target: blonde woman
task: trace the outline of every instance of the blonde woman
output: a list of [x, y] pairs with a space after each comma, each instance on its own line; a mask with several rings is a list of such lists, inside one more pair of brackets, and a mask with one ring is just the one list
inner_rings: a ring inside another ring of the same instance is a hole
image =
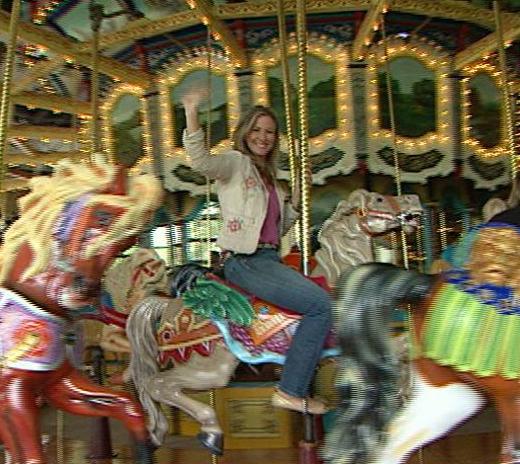
[[205, 138], [198, 120], [198, 108], [205, 95], [199, 91], [192, 91], [184, 95], [182, 102], [185, 109], [187, 127], [184, 134], [184, 145], [194, 169], [215, 180], [223, 219], [223, 226], [217, 241], [225, 257], [224, 272], [227, 280], [264, 300], [303, 315], [288, 352], [281, 379], [272, 399], [274, 406], [315, 414], [323, 414], [327, 409], [321, 401], [308, 397], [308, 392], [323, 345], [331, 325], [331, 300], [328, 293], [296, 271], [281, 262], [278, 251], [281, 236], [286, 233], [298, 215], [299, 189], [290, 197], [276, 178], [276, 160], [279, 144], [279, 131], [278, 122], [272, 110], [262, 106], [253, 107], [239, 122], [233, 136], [233, 149], [218, 156], [210, 156], [204, 142]]

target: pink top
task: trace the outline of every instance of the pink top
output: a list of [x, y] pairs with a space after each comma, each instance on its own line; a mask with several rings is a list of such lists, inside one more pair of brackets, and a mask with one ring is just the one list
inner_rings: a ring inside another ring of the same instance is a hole
[[275, 245], [279, 245], [279, 232], [280, 208], [278, 198], [275, 187], [272, 184], [267, 186], [268, 192], [268, 203], [266, 216], [260, 233], [259, 243], [267, 243]]

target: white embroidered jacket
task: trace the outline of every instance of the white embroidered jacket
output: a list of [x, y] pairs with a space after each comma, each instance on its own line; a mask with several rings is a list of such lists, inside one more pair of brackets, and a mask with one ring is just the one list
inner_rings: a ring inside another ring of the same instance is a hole
[[[223, 225], [216, 244], [222, 249], [244, 254], [253, 254], [257, 248], [262, 226], [267, 213], [268, 195], [267, 190], [256, 168], [249, 157], [236, 150], [232, 150], [216, 156], [210, 155], [205, 147], [204, 132], [200, 129], [189, 136], [185, 130], [183, 138], [184, 146], [191, 161], [192, 168], [212, 179], [216, 179], [216, 185], [223, 221]], [[280, 238], [286, 233], [300, 214], [292, 207], [288, 193], [276, 182], [276, 190], [280, 206]]]

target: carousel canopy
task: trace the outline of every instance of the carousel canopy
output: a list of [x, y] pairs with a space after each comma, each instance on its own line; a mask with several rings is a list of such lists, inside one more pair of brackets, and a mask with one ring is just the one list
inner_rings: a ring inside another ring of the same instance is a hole
[[[272, 103], [276, 75], [265, 66], [278, 60], [279, 36], [276, 1], [174, 0], [34, 0], [22, 1], [13, 77], [8, 90], [14, 110], [6, 131], [9, 144], [3, 162], [8, 168], [2, 189], [10, 191], [23, 190], [25, 177], [46, 171], [40, 165], [51, 165], [63, 157], [81, 159], [88, 156], [89, 121], [92, 117], [91, 88], [93, 36], [92, 6], [97, 7], [99, 32], [98, 47], [99, 96], [104, 144], [132, 164], [141, 156], [131, 143], [132, 133], [147, 118], [134, 108], [154, 84], [168, 98], [175, 99], [175, 85], [183, 86], [179, 74], [202, 72], [209, 59], [212, 72], [229, 75], [237, 81], [244, 75], [254, 75], [247, 83], [260, 103]], [[338, 100], [331, 128], [310, 125], [317, 180], [321, 184], [327, 176], [352, 171], [359, 163], [345, 160], [353, 152], [375, 172], [386, 172], [385, 131], [372, 130], [370, 108], [379, 102], [361, 101], [377, 95], [377, 62], [384, 38], [387, 56], [401, 57], [401, 74], [415, 75], [417, 67], [404, 56], [420, 59], [434, 73], [436, 113], [432, 129], [424, 121], [402, 131], [404, 164], [409, 166], [409, 180], [423, 181], [427, 175], [445, 175], [454, 168], [451, 123], [461, 115], [452, 109], [464, 103], [445, 78], [471, 78], [482, 70], [497, 73], [497, 65], [484, 62], [493, 58], [501, 45], [497, 31], [497, 12], [490, 0], [307, 0], [305, 4], [309, 51], [317, 57], [313, 68], [324, 70], [328, 62], [334, 75], [314, 86], [309, 95], [318, 98], [330, 92], [331, 84]], [[508, 182], [504, 162], [500, 165], [500, 141], [489, 140], [465, 155], [472, 176], [484, 186]], [[501, 1], [498, 18], [501, 22], [509, 75], [514, 77], [519, 70], [520, 0]], [[169, 171], [176, 173], [172, 189], [188, 189], [204, 183], [182, 163], [175, 161]], [[296, 0], [284, 0], [289, 53], [294, 40]], [[0, 18], [1, 39], [7, 43], [12, 3], [4, 0]], [[163, 149], [169, 155], [178, 151], [176, 129], [167, 129]], [[236, 96], [223, 91], [229, 125], [237, 119], [230, 104]], [[364, 98], [356, 86], [360, 68], [365, 73]], [[423, 87], [416, 83], [413, 91], [426, 97], [432, 89], [423, 81]], [[366, 104], [367, 108], [363, 117], [353, 115], [349, 108]], [[160, 121], [173, 127], [176, 112], [173, 104], [172, 115]], [[519, 94], [518, 82], [511, 78], [511, 95]], [[458, 89], [463, 96], [466, 90], [462, 84]], [[384, 31], [379, 18], [384, 13]], [[470, 128], [461, 127], [462, 134]]]

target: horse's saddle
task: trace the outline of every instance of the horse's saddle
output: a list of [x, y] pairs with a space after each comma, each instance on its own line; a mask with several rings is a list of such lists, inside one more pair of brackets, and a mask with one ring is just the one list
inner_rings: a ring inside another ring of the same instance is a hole
[[[175, 323], [168, 322], [160, 325], [158, 332], [161, 353], [160, 362], [165, 367], [170, 360], [178, 362], [187, 361], [194, 351], [202, 355], [209, 355], [212, 351], [215, 343], [223, 339], [229, 348], [240, 360], [250, 363], [272, 362], [283, 363], [284, 356], [289, 346], [301, 316], [257, 298], [210, 272], [201, 273], [201, 269], [192, 265], [186, 265], [176, 273], [173, 283], [172, 294], [178, 293], [178, 288], [182, 289], [182, 297], [185, 307], [175, 319]], [[326, 287], [325, 280], [318, 278], [317, 283]], [[188, 290], [186, 280], [190, 281]], [[185, 273], [184, 277], [178, 273]]]

